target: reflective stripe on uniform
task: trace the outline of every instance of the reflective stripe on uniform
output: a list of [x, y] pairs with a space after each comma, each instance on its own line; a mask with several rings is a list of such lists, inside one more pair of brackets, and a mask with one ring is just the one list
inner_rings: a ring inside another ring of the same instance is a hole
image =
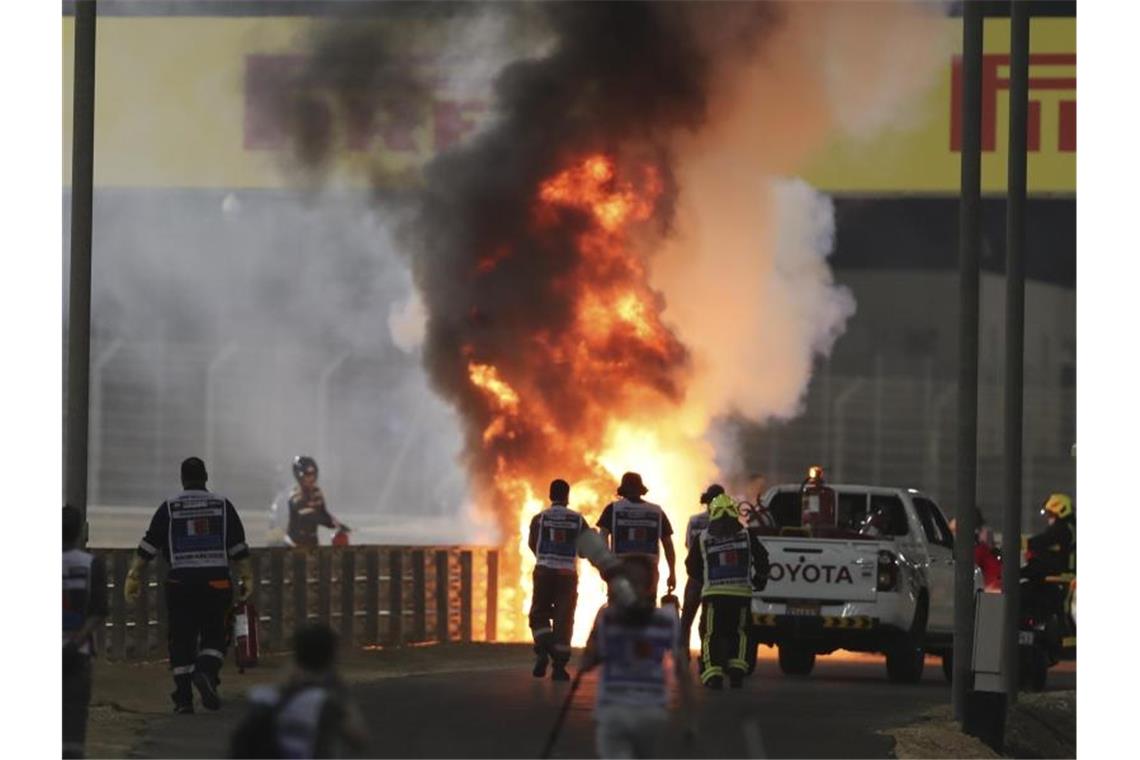
[[701, 643], [702, 673], [712, 667], [711, 660], [711, 639], [714, 626], [714, 616], [713, 611], [710, 606], [706, 611], [705, 628]]
[[738, 637], [739, 641], [738, 648], [737, 657], [729, 660], [728, 664], [729, 668], [734, 668], [746, 671], [747, 667], [746, 655], [748, 642], [747, 629], [748, 618], [750, 617], [750, 610], [746, 608], [740, 610], [738, 625]]
[[177, 676], [191, 673], [195, 670], [193, 665], [188, 665], [186, 666], [176, 666], [171, 668], [172, 673]]
[[140, 549], [146, 554], [152, 557], [156, 556], [158, 552], [156, 548], [144, 539], [145, 540], [140, 540], [138, 547]]
[[199, 656], [208, 656], [218, 658], [216, 659], [224, 660], [224, 655], [221, 651], [214, 649], [207, 649], [209, 648], [199, 650]]
[[248, 549], [247, 543], [241, 542], [232, 547], [228, 550], [228, 554], [232, 557], [239, 553]]
[[702, 684], [707, 683], [714, 677], [723, 677], [725, 671], [719, 666], [709, 666], [702, 671], [700, 678]]

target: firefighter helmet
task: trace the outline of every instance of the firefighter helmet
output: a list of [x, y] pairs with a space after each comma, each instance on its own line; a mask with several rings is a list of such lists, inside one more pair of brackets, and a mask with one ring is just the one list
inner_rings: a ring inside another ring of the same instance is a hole
[[1054, 493], [1049, 496], [1045, 503], [1042, 511], [1059, 519], [1065, 519], [1071, 517], [1074, 512], [1072, 501], [1068, 495], [1060, 493]]
[[722, 493], [711, 500], [709, 507], [709, 516], [710, 520], [715, 520], [721, 517], [728, 516], [739, 519], [739, 508], [735, 501], [725, 493]]
[[315, 477], [318, 473], [318, 467], [316, 461], [311, 456], [299, 455], [294, 458], [292, 466], [295, 478], [299, 481], [307, 474], [311, 474]]

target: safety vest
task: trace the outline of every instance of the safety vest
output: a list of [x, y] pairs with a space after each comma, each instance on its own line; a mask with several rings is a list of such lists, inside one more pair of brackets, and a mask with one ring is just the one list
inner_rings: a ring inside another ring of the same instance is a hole
[[188, 491], [166, 500], [169, 513], [168, 542], [171, 569], [225, 567], [229, 566], [226, 548], [226, 505], [224, 497], [207, 491]]
[[701, 533], [699, 538], [704, 568], [704, 582], [702, 588], [702, 596], [724, 595], [750, 597], [752, 593], [750, 574], [751, 570], [751, 551], [749, 535], [744, 529], [725, 536], [712, 535], [707, 529]]
[[647, 625], [635, 626], [623, 621], [619, 610], [606, 606], [600, 613], [595, 635], [598, 653], [602, 661], [602, 670], [597, 689], [596, 708], [620, 705], [665, 707], [667, 699], [664, 656], [675, 649], [679, 634], [679, 624], [676, 615], [666, 609], [656, 608]]
[[553, 505], [540, 513], [538, 527], [538, 538], [536, 552], [536, 565], [561, 570], [576, 570], [577, 541], [583, 526], [583, 519], [581, 515], [563, 505]]
[[[92, 554], [76, 549], [63, 552], [63, 639], [65, 643], [73, 633], [81, 629], [87, 620], [92, 596], [92, 565], [94, 558]], [[93, 639], [89, 636], [79, 647], [81, 653], [89, 655], [93, 653]]]
[[708, 527], [709, 519], [708, 511], [703, 511], [689, 518], [686, 530], [685, 539], [685, 546], [686, 550], [690, 549], [697, 541], [700, 533]]
[[655, 561], [659, 555], [659, 549], [662, 530], [662, 511], [660, 506], [647, 502], [636, 503], [623, 499], [612, 503], [612, 550], [615, 555], [644, 555], [653, 557]]

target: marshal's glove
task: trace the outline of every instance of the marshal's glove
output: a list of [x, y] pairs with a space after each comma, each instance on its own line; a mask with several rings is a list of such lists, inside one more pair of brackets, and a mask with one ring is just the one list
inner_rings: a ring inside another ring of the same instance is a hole
[[141, 572], [145, 564], [144, 560], [140, 557], [136, 555], [133, 560], [132, 564], [127, 573], [123, 589], [124, 597], [128, 603], [135, 603], [141, 595], [142, 590], [141, 579]]
[[235, 568], [237, 572], [238, 585], [237, 596], [238, 602], [244, 602], [249, 599], [253, 591], [253, 578], [250, 559], [246, 558], [235, 562]]

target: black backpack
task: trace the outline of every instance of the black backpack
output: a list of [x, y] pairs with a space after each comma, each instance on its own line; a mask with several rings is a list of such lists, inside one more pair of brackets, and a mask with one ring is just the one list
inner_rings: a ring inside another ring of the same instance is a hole
[[306, 685], [299, 688], [286, 689], [273, 705], [255, 701], [235, 728], [230, 738], [229, 757], [237, 759], [253, 758], [257, 759], [278, 758], [283, 756], [277, 740], [276, 718], [293, 698], [311, 685]]

